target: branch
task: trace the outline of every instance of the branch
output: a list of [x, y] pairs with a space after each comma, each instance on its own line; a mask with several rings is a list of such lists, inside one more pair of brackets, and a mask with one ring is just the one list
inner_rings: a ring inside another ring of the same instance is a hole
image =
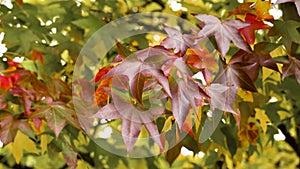
[[289, 132], [288, 130], [287, 132], [286, 126], [284, 124], [280, 124], [278, 127], [285, 136], [286, 137], [285, 142], [287, 142], [293, 149], [297, 154], [298, 157], [300, 157], [300, 148], [297, 143], [294, 137], [293, 138]]

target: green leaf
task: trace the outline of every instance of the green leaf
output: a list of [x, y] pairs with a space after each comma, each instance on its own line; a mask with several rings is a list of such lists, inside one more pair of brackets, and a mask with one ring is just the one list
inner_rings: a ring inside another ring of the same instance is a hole
[[271, 22], [275, 25], [270, 29], [270, 30], [268, 34], [270, 36], [275, 36], [277, 35], [282, 36], [282, 41], [286, 48], [287, 48], [288, 52], [290, 52], [292, 43], [293, 42], [300, 44], [300, 34], [298, 30], [296, 29], [300, 27], [300, 22], [297, 22], [292, 20], [284, 21], [276, 20]]
[[234, 156], [237, 150], [237, 142], [236, 137], [234, 137], [233, 133], [237, 133], [235, 132], [228, 126], [225, 127], [222, 127], [221, 130], [224, 134], [225, 137], [226, 135], [226, 140], [227, 146], [232, 157]]
[[75, 169], [77, 165], [77, 154], [71, 146], [72, 145], [67, 144], [69, 143], [63, 142], [62, 143], [62, 152], [65, 160], [67, 164], [70, 168], [71, 169]]
[[75, 116], [75, 111], [58, 102], [54, 102], [54, 103], [45, 106], [41, 108], [37, 111], [32, 114], [31, 116], [32, 118], [39, 117], [39, 118], [44, 117], [48, 123], [49, 128], [55, 133], [56, 138], [58, 138], [59, 135], [62, 130], [66, 125], [68, 123], [76, 127], [78, 127], [78, 121], [74, 118]]
[[221, 119], [223, 114], [223, 111], [222, 111], [218, 109], [214, 109], [214, 113], [213, 111], [212, 116], [211, 118], [207, 118], [205, 122], [199, 138], [199, 142], [202, 143], [204, 142], [213, 134]]
[[116, 45], [117, 51], [119, 55], [119, 57], [120, 55], [122, 59], [123, 57], [123, 59], [131, 55], [132, 54], [134, 54], [129, 50], [130, 49], [116, 40]]
[[92, 15], [90, 15], [86, 18], [80, 19], [73, 21], [72, 22], [72, 23], [80, 28], [85, 29], [89, 29], [93, 32], [94, 32], [98, 29], [99, 29], [102, 24], [101, 23], [102, 20], [99, 19]]

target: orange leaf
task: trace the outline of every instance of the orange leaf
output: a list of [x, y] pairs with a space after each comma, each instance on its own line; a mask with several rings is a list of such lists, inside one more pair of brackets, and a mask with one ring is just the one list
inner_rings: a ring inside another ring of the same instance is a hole
[[269, 14], [269, 12], [271, 5], [271, 1], [267, 1], [257, 0], [257, 1], [254, 6], [254, 8], [258, 18], [258, 20], [272, 20], [274, 19], [272, 15]]
[[247, 13], [251, 13], [253, 10], [253, 8], [251, 7], [253, 3], [254, 2], [249, 2], [241, 4], [232, 11], [229, 12], [227, 17], [229, 17], [233, 15], [246, 15]]
[[102, 86], [101, 85], [99, 86], [98, 87], [95, 92], [95, 94], [94, 94], [97, 105], [101, 105], [105, 104], [109, 96]]
[[21, 8], [23, 8], [23, 0], [16, 0], [17, 5]]
[[44, 62], [42, 54], [38, 51], [36, 50], [32, 50], [31, 55], [30, 53], [31, 59], [35, 61], [36, 60], [40, 61], [43, 66], [44, 64]]

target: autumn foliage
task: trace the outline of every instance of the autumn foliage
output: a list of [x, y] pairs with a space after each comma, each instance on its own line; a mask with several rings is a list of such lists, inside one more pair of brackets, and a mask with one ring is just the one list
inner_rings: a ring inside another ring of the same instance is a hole
[[[96, 69], [88, 68], [87, 76], [79, 79], [71, 79], [75, 62], [84, 63], [82, 59], [76, 60], [80, 50], [80, 46], [99, 26], [90, 27], [97, 19], [95, 12], [100, 11], [90, 9], [89, 5], [77, 6], [74, 1], [70, 6], [59, 1], [58, 5], [68, 11], [86, 7], [90, 13], [77, 20], [69, 21], [63, 28], [53, 21], [58, 30], [59, 34], [52, 33], [48, 35], [49, 41], [55, 40], [60, 45], [53, 47], [49, 44], [40, 43], [43, 34], [34, 37], [30, 25], [25, 25], [32, 36], [27, 37], [33, 47], [19, 39], [20, 44], [12, 40], [10, 29], [18, 29], [9, 26], [14, 19], [9, 20], [10, 12], [0, 12], [0, 18], [3, 25], [1, 30], [7, 34], [8, 52], [3, 55], [6, 60], [0, 74], [0, 140], [9, 152], [7, 156], [0, 154], [3, 159], [15, 158], [15, 162], [5, 164], [13, 166], [26, 166], [25, 157], [44, 158], [62, 158], [61, 166], [67, 165], [71, 168], [86, 166], [96, 167], [110, 165], [114, 162], [129, 166], [127, 158], [116, 156], [96, 145], [97, 139], [92, 140], [90, 131], [95, 133], [101, 130], [96, 128], [102, 123], [113, 128], [121, 134], [128, 155], [144, 146], [137, 144], [140, 137], [147, 135], [153, 142], [148, 144], [160, 153], [153, 159], [149, 158], [148, 167], [155, 161], [166, 160], [169, 168], [181, 159], [180, 150], [185, 147], [194, 153], [204, 152], [206, 163], [188, 162], [193, 166], [215, 167], [219, 165], [231, 168], [243, 166], [243, 157], [250, 163], [250, 158], [263, 153], [263, 148], [275, 145], [274, 135], [281, 131], [286, 138], [285, 142], [296, 155], [300, 157], [299, 129], [300, 121], [299, 93], [300, 89], [300, 61], [299, 48], [300, 42], [299, 1], [277, 1], [276, 5], [283, 5], [282, 11], [286, 13], [285, 3], [292, 5], [296, 15], [288, 20], [284, 17], [276, 19], [269, 12], [274, 6], [271, 2], [258, 0], [233, 5], [220, 16], [214, 13], [200, 11], [184, 14], [198, 26], [197, 30], [189, 30], [190, 33], [183, 32], [181, 28], [174, 28], [167, 24], [161, 25], [166, 34], [157, 45], [138, 46], [144, 39], [137, 41], [135, 36], [128, 44], [128, 40], [116, 39], [115, 49]], [[13, 10], [23, 11], [32, 6], [17, 0]], [[24, 61], [16, 62], [17, 52], [26, 57]], [[104, 13], [101, 22], [108, 22], [110, 12]], [[76, 85], [82, 85], [81, 92], [71, 89]], [[51, 31], [44, 25], [41, 32]], [[77, 113], [75, 107], [85, 113]], [[87, 95], [88, 91], [92, 91], [93, 95]], [[109, 3], [105, 5], [116, 7]], [[28, 23], [35, 22], [29, 19]], [[20, 140], [24, 140], [24, 146]], [[295, 134], [291, 134], [292, 129]]]

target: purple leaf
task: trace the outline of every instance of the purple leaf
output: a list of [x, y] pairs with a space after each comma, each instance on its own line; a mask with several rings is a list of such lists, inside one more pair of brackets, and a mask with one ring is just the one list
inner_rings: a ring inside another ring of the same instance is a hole
[[166, 74], [172, 79], [170, 83], [171, 83], [172, 104], [172, 111], [176, 120], [178, 123], [180, 129], [182, 129], [182, 126], [185, 120], [190, 109], [191, 106], [195, 111], [197, 114], [198, 110], [196, 104], [196, 99], [200, 100], [204, 97], [209, 97], [198, 85], [191, 76], [193, 75], [182, 58], [178, 58], [168, 62], [164, 67], [163, 71]]
[[109, 104], [101, 108], [97, 113], [90, 117], [93, 118], [109, 119], [115, 119], [122, 118], [122, 117], [115, 107], [113, 103]]
[[213, 113], [216, 108], [218, 109], [226, 112], [230, 112], [236, 114], [236, 113], [232, 108], [233, 105], [235, 101], [238, 89], [238, 87], [236, 86], [228, 86], [221, 84], [216, 83], [212, 83], [211, 85], [206, 87], [207, 93], [209, 94], [210, 98], [210, 107]]
[[186, 51], [187, 49], [187, 44], [186, 46], [185, 42], [183, 38], [183, 34], [180, 31], [176, 29], [171, 27], [165, 26], [164, 29], [167, 32], [168, 36], [168, 37], [163, 40], [161, 44], [163, 46], [168, 49], [174, 49], [174, 53], [179, 53], [180, 51], [182, 56]]
[[142, 123], [138, 123], [130, 120], [124, 119], [122, 119], [122, 136], [125, 144], [127, 148], [127, 150], [128, 154], [131, 150], [133, 146], [136, 142], [138, 138], [140, 131], [141, 131]]
[[249, 47], [248, 46], [245, 42], [241, 36], [238, 31], [238, 29], [248, 26], [249, 24], [243, 22], [238, 20], [228, 20], [221, 22], [217, 17], [209, 15], [203, 14], [199, 14], [194, 16], [205, 23], [205, 25], [202, 30], [198, 33], [198, 36], [203, 37], [207, 37], [213, 35], [214, 35], [217, 43], [218, 48], [221, 53], [222, 57], [224, 58], [230, 47], [230, 41], [232, 41], [236, 46], [245, 51], [250, 53]]
[[213, 82], [223, 84], [227, 86], [233, 86], [231, 85], [237, 86], [250, 91], [257, 92], [257, 90], [250, 77], [244, 71], [241, 66], [237, 63], [227, 65], [224, 63], [220, 63], [219, 66], [219, 70]]
[[158, 131], [157, 125], [153, 122], [149, 122], [151, 123], [146, 123], [144, 124], [151, 138], [159, 145], [161, 152], [162, 152], [164, 146], [163, 145], [161, 141], [160, 135]]

